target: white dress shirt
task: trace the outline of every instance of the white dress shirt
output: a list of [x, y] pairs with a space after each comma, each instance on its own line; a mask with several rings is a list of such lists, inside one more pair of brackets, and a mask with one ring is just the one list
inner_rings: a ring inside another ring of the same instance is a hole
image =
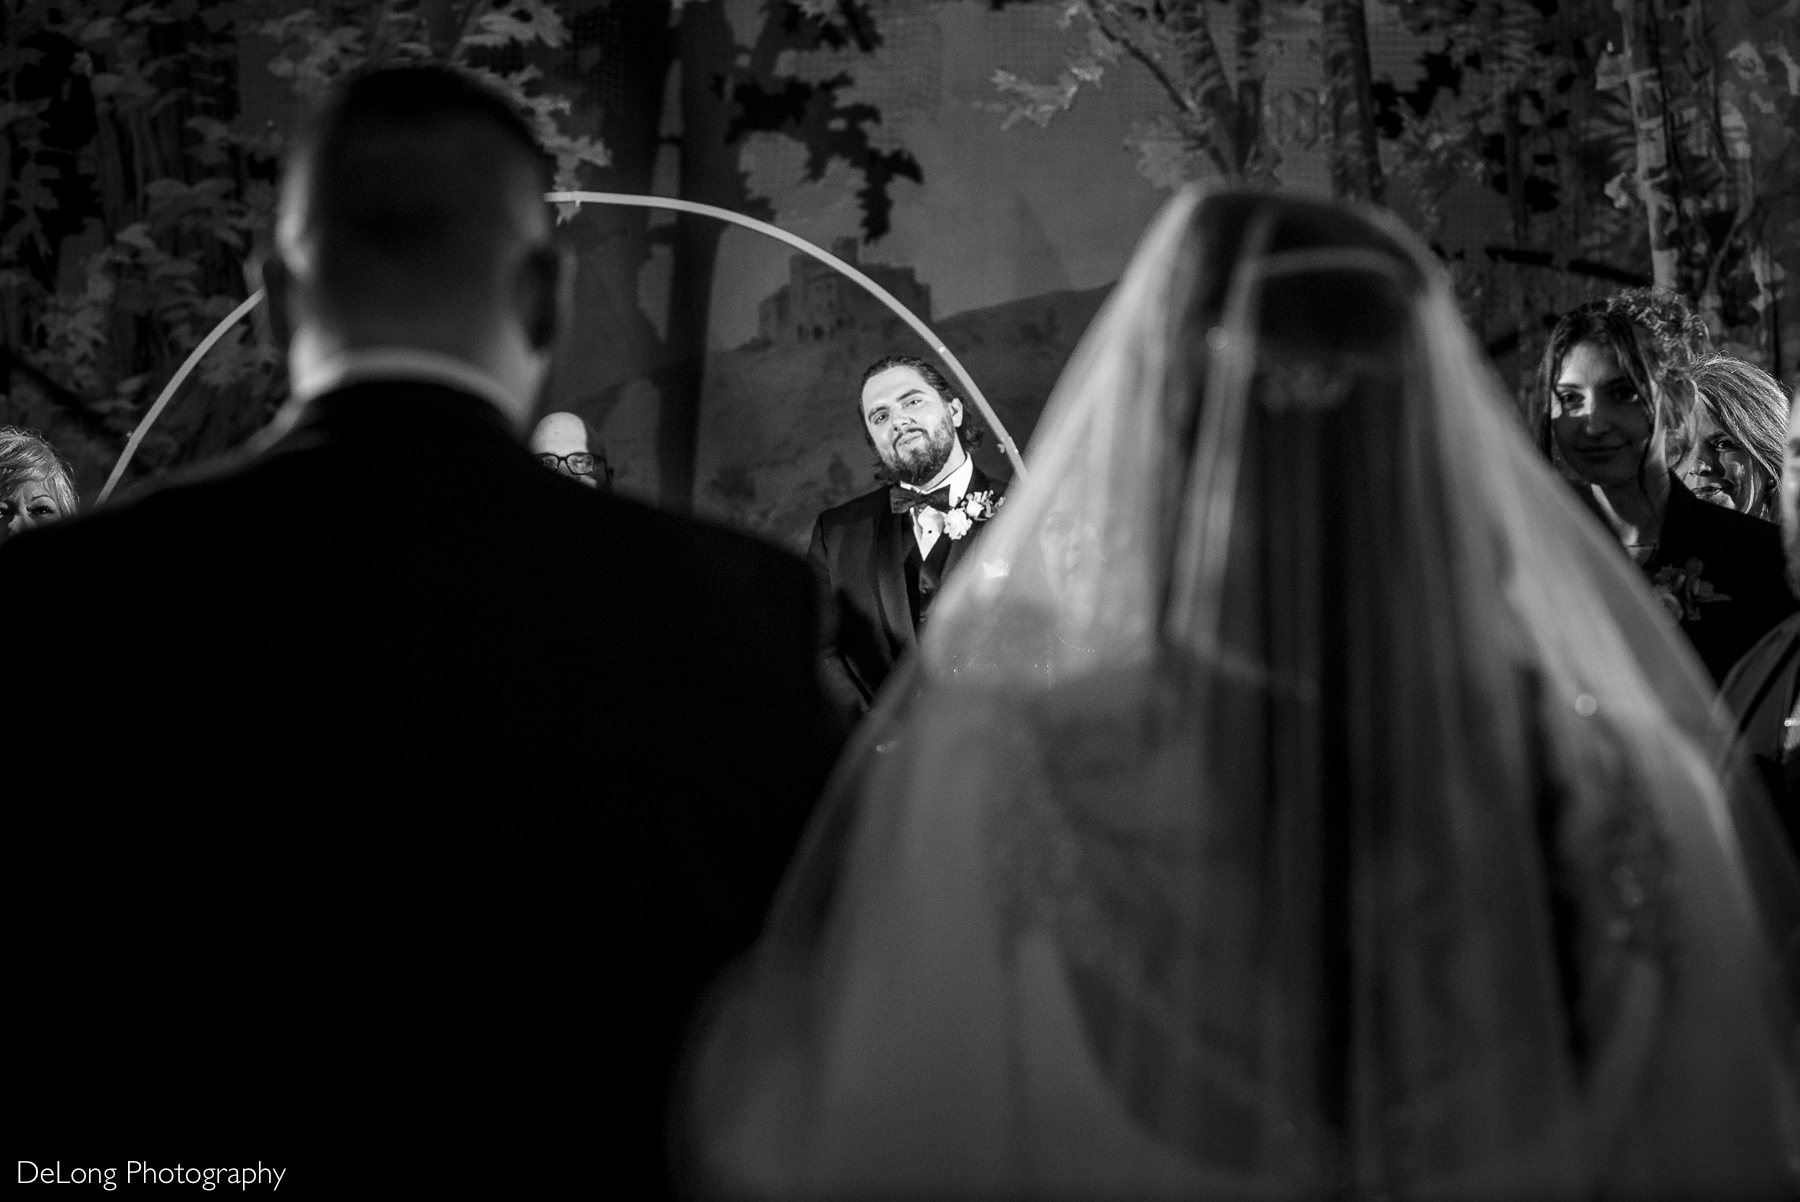
[[[945, 513], [929, 506], [921, 506], [911, 511], [914, 536], [922, 559], [929, 556], [933, 547], [943, 532]], [[949, 487], [948, 500], [952, 509], [964, 498], [971, 482], [974, 465], [973, 459], [965, 453], [963, 463], [939, 487]], [[901, 487], [922, 494], [932, 492], [936, 488], [921, 488], [902, 482]]]

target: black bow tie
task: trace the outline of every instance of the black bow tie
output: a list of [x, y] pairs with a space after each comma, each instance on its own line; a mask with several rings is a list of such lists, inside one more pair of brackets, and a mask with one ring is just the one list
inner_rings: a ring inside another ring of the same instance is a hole
[[946, 513], [951, 507], [949, 497], [949, 485], [929, 493], [924, 493], [896, 484], [889, 488], [890, 511], [895, 514], [911, 513], [918, 508], [929, 507]]

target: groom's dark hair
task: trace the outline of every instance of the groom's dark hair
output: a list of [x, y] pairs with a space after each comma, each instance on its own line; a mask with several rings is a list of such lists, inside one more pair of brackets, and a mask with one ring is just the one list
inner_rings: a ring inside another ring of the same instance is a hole
[[[951, 400], [959, 401], [963, 408], [963, 422], [955, 431], [967, 450], [973, 450], [982, 444], [984, 431], [972, 406], [935, 366], [926, 359], [907, 354], [895, 354], [882, 357], [865, 369], [858, 386], [858, 406], [860, 411], [861, 389], [875, 376], [890, 369], [902, 367], [912, 370], [947, 403]], [[873, 447], [865, 424], [858, 422], [866, 440]]]

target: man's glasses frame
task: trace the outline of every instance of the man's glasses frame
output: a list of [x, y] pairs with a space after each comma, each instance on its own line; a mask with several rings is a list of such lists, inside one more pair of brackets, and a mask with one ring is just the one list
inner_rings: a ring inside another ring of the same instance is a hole
[[589, 476], [598, 475], [602, 484], [610, 485], [614, 472], [602, 453], [584, 451], [558, 455], [547, 452], [537, 453], [536, 458], [544, 467], [557, 471], [566, 465], [569, 474], [576, 476]]
[[559, 455], [548, 453], [539, 453], [536, 457], [545, 467], [555, 470], [566, 464], [571, 474], [578, 475], [589, 475], [595, 472], [597, 456], [590, 452], [583, 451]]

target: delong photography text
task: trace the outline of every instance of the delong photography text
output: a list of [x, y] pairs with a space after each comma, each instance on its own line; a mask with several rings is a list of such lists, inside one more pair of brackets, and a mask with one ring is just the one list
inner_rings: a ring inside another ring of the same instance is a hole
[[223, 1186], [246, 1189], [267, 1186], [272, 1192], [279, 1189], [285, 1169], [265, 1166], [259, 1161], [255, 1167], [199, 1167], [184, 1165], [160, 1166], [137, 1160], [127, 1160], [122, 1178], [118, 1166], [79, 1166], [65, 1169], [60, 1159], [48, 1165], [22, 1159], [17, 1162], [17, 1184], [96, 1185], [111, 1192], [121, 1185], [188, 1185], [211, 1191]]

